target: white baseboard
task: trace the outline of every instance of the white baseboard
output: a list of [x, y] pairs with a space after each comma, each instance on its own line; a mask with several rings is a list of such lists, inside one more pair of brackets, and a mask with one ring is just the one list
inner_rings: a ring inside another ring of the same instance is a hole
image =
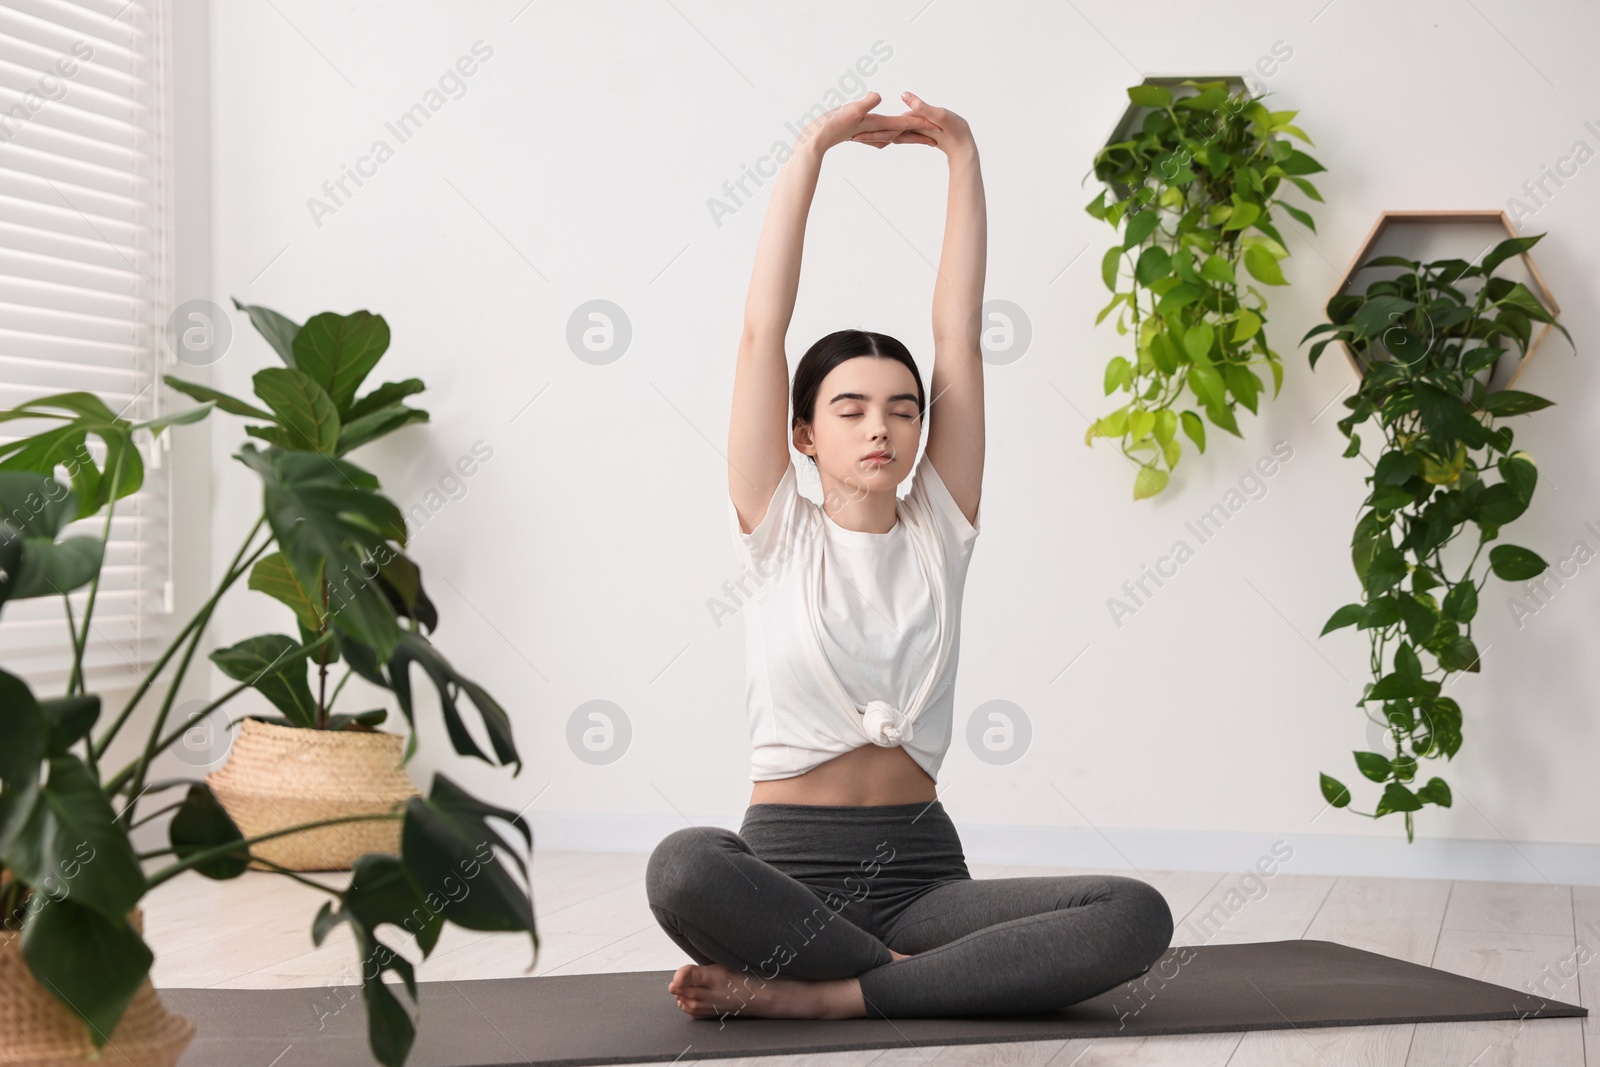
[[[1401, 826], [1393, 837], [1332, 834], [1285, 834], [1127, 830], [969, 824], [956, 823], [969, 863], [1097, 867], [1140, 870], [1247, 871], [1265, 857], [1277, 863], [1276, 870], [1287, 873], [1503, 881], [1600, 886], [1600, 845], [1494, 840], [1420, 838], [1408, 845]], [[535, 835], [535, 849], [649, 853], [665, 835], [690, 823], [677, 816], [528, 813]], [[737, 831], [742, 816], [695, 818], [693, 825], [720, 825]], [[1287, 846], [1293, 854], [1280, 862]]]

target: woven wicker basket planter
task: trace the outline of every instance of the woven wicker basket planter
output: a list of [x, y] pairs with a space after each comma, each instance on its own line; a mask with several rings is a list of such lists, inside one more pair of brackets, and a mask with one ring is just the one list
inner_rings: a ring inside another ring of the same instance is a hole
[[[419, 795], [401, 766], [405, 737], [385, 732], [291, 728], [247, 718], [242, 721], [227, 762], [205, 780], [246, 838], [304, 823], [345, 816], [400, 811], [408, 799]], [[356, 858], [368, 852], [399, 853], [401, 821], [373, 820], [318, 828], [251, 845], [252, 854], [294, 871], [348, 870]], [[253, 868], [270, 869], [267, 865], [252, 861]]]
[[[94, 1055], [94, 1047], [85, 1024], [32, 977], [20, 948], [20, 934], [0, 930], [0, 1064], [36, 1067], [80, 1067]], [[101, 1062], [118, 1067], [174, 1067], [194, 1036], [194, 1025], [189, 1019], [166, 1011], [147, 975], [100, 1054]], [[142, 934], [142, 914], [136, 908], [129, 919]]]

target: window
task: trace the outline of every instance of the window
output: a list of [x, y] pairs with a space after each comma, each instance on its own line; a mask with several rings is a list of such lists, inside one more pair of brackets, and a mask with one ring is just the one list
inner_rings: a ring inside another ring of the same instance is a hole
[[[159, 376], [169, 368], [165, 323], [172, 306], [172, 178], [169, 32], [166, 0], [34, 0], [0, 9], [0, 409], [70, 389], [91, 391], [131, 421], [155, 417], [166, 402]], [[136, 684], [174, 635], [172, 585], [169, 428], [155, 446], [147, 433], [138, 444], [146, 469], [142, 489], [116, 504], [84, 662], [88, 690], [97, 693]], [[8, 602], [0, 610], [0, 665], [23, 677], [40, 697], [64, 694], [73, 654], [61, 597]], [[46, 429], [50, 420], [0, 422], [0, 440], [8, 441]], [[103, 513], [70, 525], [63, 535], [103, 536]], [[81, 628], [88, 586], [70, 595], [74, 622]], [[105, 447], [92, 435], [86, 443], [97, 464], [104, 463]]]

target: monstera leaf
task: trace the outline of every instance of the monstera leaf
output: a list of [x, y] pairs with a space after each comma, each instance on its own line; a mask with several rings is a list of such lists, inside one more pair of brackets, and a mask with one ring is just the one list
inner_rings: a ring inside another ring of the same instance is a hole
[[13, 543], [20, 552], [14, 567], [6, 567], [10, 579], [0, 590], [0, 600], [63, 594], [88, 584], [100, 570], [104, 543], [94, 537], [78, 536], [56, 541], [61, 530], [79, 514], [77, 494], [50, 476], [22, 470], [0, 470], [0, 542]]
[[[413, 662], [420, 664], [437, 688], [448, 734], [455, 749], [459, 754], [502, 765], [515, 764], [514, 776], [521, 771], [521, 762], [512, 738], [509, 716], [487, 691], [454, 669], [423, 634], [402, 630], [391, 658], [384, 660], [371, 649], [335, 633], [347, 663], [367, 680], [394, 692], [413, 731], [407, 753], [415, 743], [415, 723], [409, 670]], [[456, 702], [459, 692], [464, 692], [478, 709], [496, 756], [495, 761], [486, 756], [468, 731]]]

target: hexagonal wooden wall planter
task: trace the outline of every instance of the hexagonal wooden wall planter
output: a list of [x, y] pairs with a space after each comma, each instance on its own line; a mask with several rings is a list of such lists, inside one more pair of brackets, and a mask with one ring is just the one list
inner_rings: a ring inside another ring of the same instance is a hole
[[[1372, 258], [1374, 250], [1387, 230], [1395, 224], [1413, 224], [1432, 225], [1487, 223], [1503, 228], [1508, 238], [1526, 237], [1517, 231], [1504, 210], [1483, 210], [1403, 210], [1382, 212], [1352, 258], [1331, 298], [1353, 292], [1352, 284], [1363, 263]], [[1530, 251], [1519, 254], [1529, 276], [1527, 281], [1547, 307], [1553, 319], [1560, 316], [1559, 306], [1533, 260]], [[1507, 381], [1489, 388], [1512, 388], [1553, 327], [1552, 323], [1543, 323]], [[1364, 375], [1364, 368], [1343, 338], [1336, 342], [1343, 350], [1358, 379]], [[1407, 254], [1407, 258], [1425, 261], [1442, 257]], [[1500, 241], [1497, 236], [1479, 252], [1479, 257]]]
[[[1186, 81], [1204, 82], [1221, 81], [1226, 85], [1230, 96], [1248, 87], [1245, 79], [1239, 74], [1176, 74], [1146, 76], [1140, 84], [1161, 86], [1173, 91], [1175, 96]], [[1126, 140], [1139, 128], [1151, 108], [1130, 102], [1108, 134], [1101, 142], [1100, 148]], [[1118, 182], [1108, 183], [1118, 198], [1124, 198], [1132, 191]], [[1093, 175], [1093, 168], [1085, 178], [1084, 182]], [[1188, 87], [1192, 94], [1194, 87]]]

